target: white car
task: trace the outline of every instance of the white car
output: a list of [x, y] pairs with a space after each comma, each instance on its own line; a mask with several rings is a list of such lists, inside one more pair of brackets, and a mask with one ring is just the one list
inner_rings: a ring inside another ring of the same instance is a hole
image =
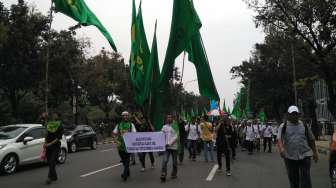
[[[19, 124], [15, 125], [0, 127], [0, 172], [7, 174], [11, 174], [15, 172], [18, 166], [28, 164], [40, 162], [40, 155], [44, 143], [44, 139], [46, 135], [46, 129], [40, 124]], [[65, 137], [63, 135], [63, 139], [61, 141], [61, 150], [58, 159], [58, 163], [63, 164], [66, 160], [68, 150]]]

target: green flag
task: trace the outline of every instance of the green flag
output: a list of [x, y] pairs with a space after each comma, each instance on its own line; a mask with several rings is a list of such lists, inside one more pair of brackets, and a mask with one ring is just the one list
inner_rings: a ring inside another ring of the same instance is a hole
[[186, 121], [186, 114], [183, 108], [182, 107], [181, 116], [184, 121]]
[[[165, 58], [163, 67], [161, 73], [160, 85], [159, 92], [160, 103], [163, 104], [163, 100], [169, 86], [169, 80], [173, 72], [175, 61], [176, 58], [184, 51], [188, 52], [189, 56], [189, 60], [195, 65], [197, 72], [200, 94], [207, 97], [211, 99], [219, 100], [219, 96], [215, 87], [206, 55], [205, 51], [202, 44], [201, 37], [199, 31], [202, 25], [191, 0], [174, 0], [172, 19], [170, 34], [168, 45]], [[162, 116], [158, 111], [156, 116]]]
[[95, 15], [88, 7], [84, 1], [85, 0], [53, 0], [55, 7], [56, 11], [60, 12], [70, 17], [78, 22], [82, 25], [85, 26], [89, 26], [91, 25], [96, 26], [105, 37], [108, 41], [113, 50], [117, 51], [116, 47], [112, 38], [106, 29]]
[[178, 152], [182, 152], [181, 151], [182, 147], [181, 149], [180, 137], [179, 126], [177, 122], [177, 121], [174, 120], [172, 126], [172, 127], [177, 134], [177, 148]]
[[162, 120], [160, 116], [155, 116], [156, 112], [161, 110], [163, 108], [160, 105], [157, 90], [159, 82], [160, 76], [160, 71], [157, 46], [157, 42], [156, 31], [157, 25], [155, 22], [155, 30], [153, 39], [152, 46], [149, 63], [148, 66], [146, 70], [145, 78], [144, 93], [146, 98], [149, 98], [150, 113], [150, 117], [153, 123], [154, 123], [154, 127], [158, 130], [160, 129], [163, 123], [163, 118]]
[[138, 14], [135, 18], [136, 13], [135, 8], [135, 0], [133, 0], [132, 22], [131, 33], [131, 45], [130, 66], [131, 78], [133, 86], [135, 90], [135, 100], [139, 105], [143, 106], [145, 102], [148, 98], [148, 90], [146, 94], [144, 87], [145, 87], [145, 73], [147, 73], [147, 68], [149, 63], [150, 53], [144, 28], [142, 16], [142, 9], [140, 3]]
[[248, 118], [252, 117], [252, 114], [250, 106], [250, 83], [249, 81], [247, 90], [246, 95], [246, 103], [244, 111], [246, 114], [246, 118]]
[[224, 99], [223, 106], [223, 110], [227, 115], [228, 111], [226, 107], [225, 101]]
[[243, 115], [243, 112], [241, 110], [241, 100], [243, 93], [243, 87], [240, 92], [239, 92], [237, 97], [235, 101], [234, 102], [234, 106], [231, 114], [232, 114], [233, 117], [237, 120], [241, 119]]
[[187, 113], [186, 117], [188, 118], [186, 118], [188, 123], [192, 122], [190, 121], [192, 120], [190, 115], [188, 114], [190, 113]]
[[194, 109], [191, 109], [191, 116], [193, 119], [196, 115]]
[[208, 111], [205, 106], [203, 110], [204, 115], [207, 115]]
[[212, 76], [208, 61], [206, 57], [205, 49], [203, 47], [199, 30], [201, 28], [202, 24], [193, 5], [192, 1], [188, 0], [174, 0], [173, 15], [168, 46], [164, 63], [162, 70], [161, 77], [161, 87], [166, 88], [169, 82], [169, 78], [173, 71], [175, 60], [183, 51], [187, 51], [189, 55], [189, 60], [195, 65], [197, 73], [199, 88], [201, 95], [208, 97], [208, 98], [217, 100], [219, 99], [218, 95]]
[[219, 97], [213, 78], [205, 50], [202, 41], [201, 36], [199, 32], [197, 32], [197, 33], [192, 39], [187, 50], [189, 55], [189, 61], [193, 62], [194, 66], [195, 64], [197, 74], [199, 89], [201, 95], [207, 97], [212, 100], [216, 100], [219, 101]]
[[261, 123], [262, 122], [264, 124], [266, 120], [266, 115], [263, 108], [262, 107], [261, 111], [260, 111], [258, 116]]

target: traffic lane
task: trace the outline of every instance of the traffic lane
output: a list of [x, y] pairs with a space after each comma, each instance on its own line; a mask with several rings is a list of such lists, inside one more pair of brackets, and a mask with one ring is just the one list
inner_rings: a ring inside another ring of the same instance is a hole
[[[251, 156], [246, 153], [247, 152], [243, 152], [238, 154], [238, 160], [232, 164], [232, 177], [227, 177], [224, 170], [222, 174], [217, 172], [213, 180], [209, 185], [214, 186], [222, 185], [223, 188], [241, 187], [262, 188], [278, 188], [289, 187], [289, 184], [287, 174], [283, 160], [280, 157], [278, 153], [263, 153], [265, 152], [256, 153]], [[313, 187], [321, 187], [325, 188], [329, 186], [328, 169], [328, 160], [326, 156], [322, 156], [318, 164], [313, 163], [312, 165], [311, 174]]]
[[[74, 181], [79, 178], [79, 176], [88, 172], [101, 168], [112, 165], [120, 161], [116, 153], [117, 151], [113, 145], [100, 145], [97, 150], [80, 150], [79, 152], [68, 154], [67, 160], [65, 164], [57, 166], [57, 170], [59, 178], [59, 181], [69, 182]], [[18, 170], [18, 172], [12, 175], [6, 176], [0, 176], [0, 187], [4, 187], [8, 186], [15, 187], [22, 187], [22, 185], [26, 185], [30, 187], [39, 187], [43, 185], [47, 177], [48, 168], [44, 163], [35, 164], [24, 166]], [[113, 149], [108, 152], [101, 152], [108, 149]]]
[[[140, 172], [141, 166], [138, 161], [136, 166], [131, 166], [131, 176], [126, 182], [122, 182], [121, 175], [123, 168], [122, 166], [115, 167], [115, 168], [104, 171], [82, 178], [77, 182], [67, 182], [67, 186], [74, 188], [88, 188], [93, 186], [101, 188], [119, 187], [124, 188], [122, 187], [128, 188], [132, 187], [143, 188], [168, 187], [185, 188], [186, 186], [195, 187], [204, 187], [207, 185], [206, 178], [208, 174], [212, 167], [216, 163], [205, 163], [200, 160], [196, 162], [186, 161], [183, 166], [178, 166], [178, 179], [170, 179], [170, 176], [172, 165], [170, 162], [168, 165], [168, 174], [166, 183], [160, 183], [161, 167], [162, 160], [160, 156], [155, 155], [155, 168], [153, 169], [148, 168], [145, 172]], [[146, 164], [150, 164], [148, 157], [146, 163]]]

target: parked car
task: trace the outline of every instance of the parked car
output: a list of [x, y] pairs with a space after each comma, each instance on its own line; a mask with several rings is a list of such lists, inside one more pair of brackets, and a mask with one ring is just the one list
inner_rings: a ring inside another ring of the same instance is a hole
[[79, 125], [72, 129], [66, 129], [65, 132], [66, 140], [68, 145], [69, 151], [70, 152], [75, 152], [79, 149], [77, 148], [89, 147], [94, 150], [97, 148], [97, 137], [96, 133], [93, 129], [93, 128], [87, 125]]
[[[0, 171], [6, 174], [10, 174], [14, 173], [19, 165], [24, 165], [34, 163], [41, 162], [39, 158], [42, 149], [45, 142], [46, 130], [41, 124], [19, 124], [15, 125], [11, 125], [0, 127]], [[67, 156], [67, 152], [68, 150], [65, 137], [63, 135], [63, 139], [61, 141], [61, 148], [60, 153], [58, 159], [58, 163], [62, 164], [65, 163]]]

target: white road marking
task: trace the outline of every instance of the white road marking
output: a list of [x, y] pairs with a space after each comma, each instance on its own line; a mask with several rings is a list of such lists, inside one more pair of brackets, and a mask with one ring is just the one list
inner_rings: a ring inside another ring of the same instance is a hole
[[104, 150], [99, 151], [101, 152], [106, 152], [114, 150], [115, 149], [108, 149]]
[[207, 178], [206, 177], [206, 181], [212, 181], [212, 180], [214, 177], [217, 170], [219, 166], [217, 164], [215, 165], [214, 166], [210, 172]]
[[80, 176], [82, 178], [83, 178], [93, 175], [97, 173], [111, 169], [122, 165], [122, 163], [120, 163], [118, 164], [104, 168], [99, 170], [88, 173]]

